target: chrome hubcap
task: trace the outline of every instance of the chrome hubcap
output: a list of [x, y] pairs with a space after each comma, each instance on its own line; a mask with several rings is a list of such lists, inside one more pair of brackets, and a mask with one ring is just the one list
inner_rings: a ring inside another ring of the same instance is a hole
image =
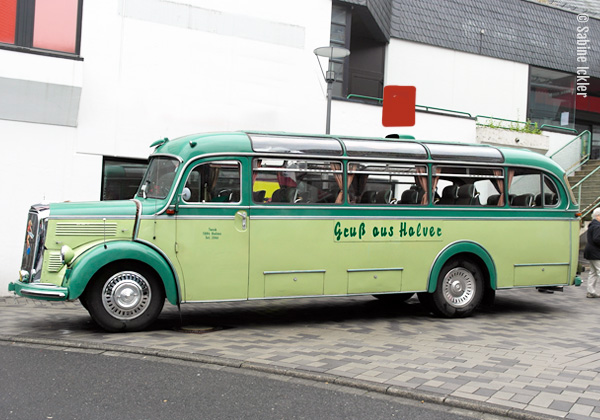
[[468, 305], [474, 299], [476, 286], [474, 275], [468, 270], [460, 266], [449, 271], [445, 276], [443, 280], [443, 295], [445, 300], [451, 305], [458, 308]]
[[120, 272], [112, 276], [105, 284], [102, 293], [102, 301], [105, 309], [114, 317], [121, 320], [127, 320], [135, 318], [141, 315], [148, 307], [151, 300], [151, 293], [150, 286], [147, 280], [138, 273], [130, 271], [125, 272]]

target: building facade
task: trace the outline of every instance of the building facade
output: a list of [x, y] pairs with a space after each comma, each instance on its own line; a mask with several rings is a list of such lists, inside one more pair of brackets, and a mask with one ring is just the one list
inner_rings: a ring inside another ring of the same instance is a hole
[[[246, 129], [253, 130], [324, 133], [327, 87], [323, 74], [328, 60], [314, 56], [314, 48], [333, 45], [350, 49], [350, 56], [336, 61], [331, 133], [373, 137], [398, 132], [420, 138], [477, 143], [477, 123], [489, 118], [537, 122], [549, 139], [538, 151], [551, 154], [583, 130], [590, 130], [600, 144], [600, 18], [596, 11], [580, 5], [578, 9], [526, 0], [453, 1], [399, 0], [307, 0], [300, 2], [273, 0], [35, 0], [0, 0], [0, 126], [5, 148], [0, 157], [0, 176], [7, 180], [1, 190], [5, 200], [0, 212], [5, 223], [0, 253], [0, 295], [7, 295], [7, 283], [16, 277], [21, 261], [27, 209], [33, 203], [130, 198], [138, 185], [152, 141], [197, 132]], [[381, 99], [384, 85], [412, 85], [417, 87], [416, 126], [392, 129], [381, 125]]]

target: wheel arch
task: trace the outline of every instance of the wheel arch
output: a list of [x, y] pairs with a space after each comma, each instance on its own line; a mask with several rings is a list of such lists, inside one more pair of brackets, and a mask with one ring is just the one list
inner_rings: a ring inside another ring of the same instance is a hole
[[427, 291], [432, 293], [436, 290], [439, 276], [442, 269], [447, 262], [455, 258], [467, 258], [478, 265], [482, 270], [484, 277], [484, 286], [493, 290], [497, 289], [497, 275], [495, 265], [490, 253], [480, 244], [472, 241], [458, 241], [448, 245], [440, 251], [434, 260], [429, 272]]
[[144, 265], [155, 272], [162, 282], [167, 299], [172, 304], [178, 304], [180, 295], [177, 275], [172, 265], [165, 256], [146, 244], [130, 241], [112, 241], [97, 246], [88, 250], [78, 257], [67, 272], [64, 285], [68, 287], [70, 300], [77, 299], [82, 295], [90, 281], [101, 269], [115, 263], [133, 261]]

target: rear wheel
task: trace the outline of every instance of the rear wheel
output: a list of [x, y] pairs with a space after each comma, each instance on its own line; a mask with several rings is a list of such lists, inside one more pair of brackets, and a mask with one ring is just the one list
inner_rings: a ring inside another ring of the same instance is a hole
[[447, 317], [462, 317], [470, 315], [480, 303], [483, 297], [484, 288], [483, 283], [483, 276], [479, 266], [468, 260], [456, 259], [446, 263], [439, 274], [437, 287], [435, 292], [431, 296], [432, 309], [436, 314]]
[[92, 318], [104, 329], [111, 332], [122, 331], [135, 331], [143, 329], [150, 325], [159, 315], [163, 307], [165, 296], [163, 286], [154, 272], [144, 267], [127, 267], [121, 265], [105, 268], [94, 277], [89, 286], [84, 299], [87, 303], [87, 308]]

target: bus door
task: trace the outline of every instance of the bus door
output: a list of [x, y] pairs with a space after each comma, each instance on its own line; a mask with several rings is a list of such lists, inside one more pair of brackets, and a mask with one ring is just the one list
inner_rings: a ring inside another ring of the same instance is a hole
[[184, 187], [179, 189], [181, 196], [177, 209], [176, 236], [176, 250], [178, 260], [182, 268], [185, 293], [182, 300], [187, 301], [225, 300], [247, 299], [248, 295], [248, 254], [249, 240], [248, 209], [241, 205], [241, 163], [237, 160], [220, 160], [216, 161], [204, 161], [189, 167], [184, 175]]

